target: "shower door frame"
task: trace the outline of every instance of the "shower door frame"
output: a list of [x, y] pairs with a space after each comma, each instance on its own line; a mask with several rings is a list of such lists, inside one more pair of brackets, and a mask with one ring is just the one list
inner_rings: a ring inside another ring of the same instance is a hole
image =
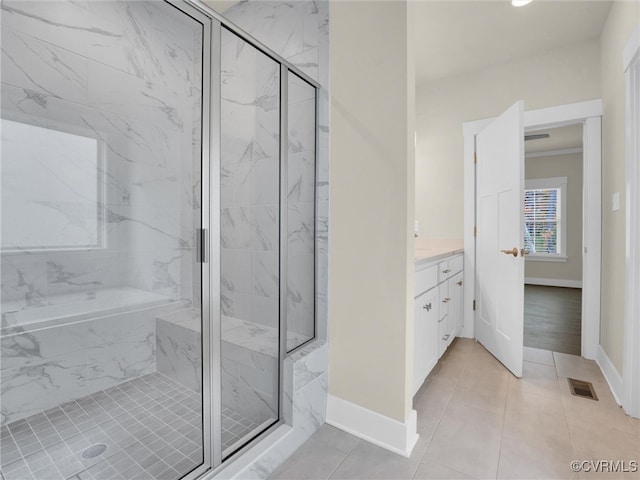
[[[189, 480], [198, 478], [220, 465], [221, 439], [221, 429], [214, 429], [215, 419], [221, 419], [221, 395], [212, 395], [216, 388], [220, 392], [220, 369], [211, 368], [220, 364], [220, 351], [211, 348], [215, 341], [220, 342], [220, 328], [210, 328], [215, 324], [220, 325], [219, 310], [220, 280], [214, 281], [213, 273], [217, 270], [219, 275], [219, 253], [217, 258], [210, 253], [220, 249], [208, 248], [208, 233], [217, 227], [219, 232], [219, 212], [210, 208], [211, 185], [215, 185], [216, 174], [219, 182], [219, 170], [210, 167], [215, 164], [219, 165], [220, 157], [220, 150], [211, 148], [211, 144], [219, 144], [220, 130], [219, 116], [211, 113], [219, 110], [220, 98], [212, 95], [212, 91], [220, 91], [220, 25], [190, 1], [182, 0], [163, 0], [180, 12], [202, 25], [201, 104], [201, 147], [200, 168], [201, 225], [199, 231], [194, 232], [194, 247], [201, 278], [201, 343], [202, 365], [202, 421], [203, 463], [181, 478]], [[217, 323], [213, 323], [212, 315], [217, 311], [218, 315]], [[211, 242], [220, 241], [214, 237]]]
[[[164, 0], [203, 25], [202, 74], [202, 105], [201, 212], [202, 218], [198, 241], [201, 247], [202, 305], [203, 441], [204, 463], [182, 478], [189, 480], [216, 473], [226, 467], [249, 449], [284, 423], [282, 406], [284, 365], [285, 357], [298, 350], [317, 337], [316, 314], [314, 305], [314, 337], [287, 353], [287, 231], [288, 205], [287, 199], [288, 133], [288, 81], [290, 71], [315, 88], [315, 180], [318, 173], [318, 151], [319, 83], [249, 34], [199, 0]], [[280, 224], [279, 270], [280, 278], [278, 382], [278, 418], [274, 423], [223, 460], [221, 431], [222, 409], [221, 374], [221, 348], [211, 348], [221, 343], [220, 277], [221, 273], [220, 250], [221, 213], [220, 209], [221, 121], [221, 31], [225, 28], [280, 65], [280, 95], [279, 102], [280, 124], [279, 140], [280, 198], [279, 212]], [[317, 256], [314, 237], [314, 286], [317, 269]], [[314, 194], [314, 232], [317, 216], [317, 202]]]

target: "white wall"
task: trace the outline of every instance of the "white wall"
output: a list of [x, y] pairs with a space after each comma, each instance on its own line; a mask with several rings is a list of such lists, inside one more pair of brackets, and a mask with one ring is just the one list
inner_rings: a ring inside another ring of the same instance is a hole
[[[601, 76], [603, 107], [603, 153], [602, 185], [603, 189], [602, 266], [601, 338], [600, 343], [618, 371], [622, 373], [624, 334], [625, 231], [625, 82], [622, 67], [622, 51], [631, 34], [640, 22], [640, 4], [636, 2], [614, 2], [601, 36]], [[620, 210], [614, 212], [611, 208], [611, 194], [619, 191], [621, 200]]]
[[582, 217], [583, 165], [582, 153], [545, 157], [525, 159], [525, 180], [560, 177], [567, 177], [567, 209], [566, 213], [567, 231], [567, 262], [550, 262], [534, 261], [527, 257], [525, 268], [525, 278], [531, 278], [557, 280], [563, 280], [573, 282], [582, 282]]
[[598, 39], [593, 39], [477, 72], [440, 80], [421, 85], [417, 89], [416, 206], [416, 218], [420, 223], [420, 237], [463, 238], [463, 156], [462, 123], [467, 121], [496, 116], [516, 101], [522, 99], [527, 110], [599, 98], [600, 94], [600, 49]]
[[414, 111], [412, 53], [408, 38], [409, 5], [405, 2], [332, 2], [330, 11], [331, 105], [330, 243], [329, 320], [329, 394], [404, 423], [411, 410], [413, 257], [413, 195], [414, 181], [413, 120]]

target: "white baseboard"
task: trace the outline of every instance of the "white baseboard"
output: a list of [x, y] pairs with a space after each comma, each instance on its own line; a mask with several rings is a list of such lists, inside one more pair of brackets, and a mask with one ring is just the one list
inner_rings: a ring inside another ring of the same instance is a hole
[[412, 409], [404, 423], [393, 419], [329, 394], [328, 398], [326, 423], [388, 450], [408, 458], [412, 451], [419, 437], [417, 433], [417, 412]]
[[605, 378], [616, 401], [620, 405], [622, 405], [622, 399], [624, 396], [623, 380], [616, 368], [600, 344], [598, 345], [597, 352], [596, 362], [600, 368]]
[[525, 284], [535, 285], [550, 286], [560, 287], [575, 288], [582, 288], [582, 281], [571, 280], [555, 279], [540, 278], [530, 277], [525, 277]]

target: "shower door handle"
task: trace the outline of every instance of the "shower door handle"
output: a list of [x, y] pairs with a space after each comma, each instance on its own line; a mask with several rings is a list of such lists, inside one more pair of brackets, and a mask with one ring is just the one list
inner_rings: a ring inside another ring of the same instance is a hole
[[207, 263], [208, 261], [207, 255], [208, 237], [208, 229], [196, 229], [196, 261], [199, 263]]

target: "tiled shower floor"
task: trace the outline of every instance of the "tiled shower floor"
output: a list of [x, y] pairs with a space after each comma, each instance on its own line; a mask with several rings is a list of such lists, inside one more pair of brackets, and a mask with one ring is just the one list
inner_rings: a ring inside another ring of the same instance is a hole
[[[159, 373], [152, 373], [1, 427], [0, 444], [0, 472], [3, 480], [94, 479], [151, 479], [174, 480], [181, 477], [202, 463], [201, 400], [200, 396]], [[223, 419], [223, 448], [229, 447], [254, 428], [254, 424], [230, 410], [225, 409]], [[88, 458], [87, 448], [94, 445], [104, 445], [96, 448], [98, 455]]]

